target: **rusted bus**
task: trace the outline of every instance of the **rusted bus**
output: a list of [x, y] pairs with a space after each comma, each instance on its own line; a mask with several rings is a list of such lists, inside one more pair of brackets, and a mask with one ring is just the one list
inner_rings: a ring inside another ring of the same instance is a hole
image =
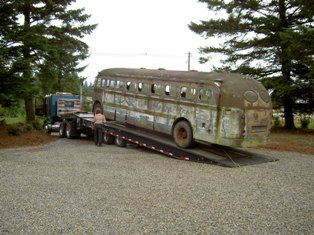
[[191, 147], [194, 141], [201, 141], [230, 146], [244, 147], [257, 145], [267, 140], [271, 124], [271, 117], [272, 107], [270, 98], [266, 90], [261, 83], [238, 74], [207, 72], [192, 72], [137, 69], [115, 68], [101, 71], [96, 78], [94, 94], [94, 110], [101, 109], [108, 119], [130, 124], [171, 135], [174, 137], [176, 143], [181, 147]]

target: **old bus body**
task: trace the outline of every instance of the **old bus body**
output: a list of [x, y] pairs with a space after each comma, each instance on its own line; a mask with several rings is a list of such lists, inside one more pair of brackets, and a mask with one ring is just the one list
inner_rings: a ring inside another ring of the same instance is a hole
[[266, 142], [271, 128], [272, 105], [270, 97], [263, 85], [257, 81], [238, 74], [214, 72], [196, 72], [117, 68], [103, 70], [99, 73], [95, 81], [93, 110], [102, 109], [107, 119], [129, 124], [154, 131], [172, 135], [177, 145], [184, 148], [190, 148], [195, 142], [207, 142], [221, 145], [237, 147], [246, 147], [255, 146]]

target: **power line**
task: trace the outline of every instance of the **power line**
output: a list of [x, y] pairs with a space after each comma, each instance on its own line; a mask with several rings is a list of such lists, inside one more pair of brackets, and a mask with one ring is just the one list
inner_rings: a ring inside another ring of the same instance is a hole
[[158, 57], [185, 57], [186, 55], [186, 53], [178, 54], [168, 54], [150, 53], [128, 53], [110, 52], [91, 52], [92, 55], [99, 56], [117, 56], [117, 57], [121, 56], [125, 57], [130, 56], [141, 56]]

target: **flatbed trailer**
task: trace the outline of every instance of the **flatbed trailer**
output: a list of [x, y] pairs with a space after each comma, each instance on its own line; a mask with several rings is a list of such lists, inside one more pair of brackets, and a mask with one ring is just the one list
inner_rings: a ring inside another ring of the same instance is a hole
[[[104, 125], [104, 142], [107, 144], [115, 144], [121, 147], [125, 147], [129, 142], [139, 147], [144, 147], [158, 152], [167, 156], [181, 160], [187, 160], [205, 163], [210, 163], [228, 167], [237, 167], [277, 161], [277, 159], [261, 154], [256, 153], [242, 149], [204, 143], [196, 143], [195, 148], [187, 149], [178, 147], [170, 136], [165, 135], [137, 127], [120, 123], [115, 121], [107, 121]], [[64, 118], [64, 123], [69, 122], [75, 127], [77, 132], [93, 133], [93, 119], [94, 115], [91, 113], [76, 113]]]

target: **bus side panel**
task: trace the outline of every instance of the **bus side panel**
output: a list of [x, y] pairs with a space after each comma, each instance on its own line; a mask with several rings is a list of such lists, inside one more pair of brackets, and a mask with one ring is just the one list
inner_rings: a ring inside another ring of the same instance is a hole
[[117, 94], [119, 93], [115, 94], [115, 108], [116, 106], [115, 113], [116, 115], [115, 120], [119, 121], [120, 122], [125, 122], [127, 117], [127, 105], [125, 101], [125, 98], [123, 94]]
[[209, 110], [208, 108], [202, 107], [197, 107], [196, 110], [196, 126], [194, 136], [195, 139], [214, 143], [216, 135], [215, 136], [216, 131], [217, 115], [217, 111], [215, 110]]
[[106, 119], [111, 120], [115, 120], [115, 115], [114, 94], [112, 94], [108, 92], [107, 91], [104, 95], [104, 101], [105, 101], [103, 106], [104, 114], [106, 118]]
[[177, 104], [173, 101], [169, 101], [165, 100], [165, 102], [161, 102], [159, 101], [158, 109], [162, 111], [160, 114], [161, 115], [155, 115], [154, 124], [154, 129], [160, 132], [168, 134], [171, 134], [172, 127], [175, 119], [178, 117], [177, 110]]
[[132, 109], [130, 109], [131, 106], [128, 106], [129, 111], [127, 113], [127, 123], [137, 126], [149, 129], [153, 129], [153, 116], [150, 111], [149, 113], [148, 107], [148, 103], [147, 99], [142, 98], [138, 96], [132, 99]]

